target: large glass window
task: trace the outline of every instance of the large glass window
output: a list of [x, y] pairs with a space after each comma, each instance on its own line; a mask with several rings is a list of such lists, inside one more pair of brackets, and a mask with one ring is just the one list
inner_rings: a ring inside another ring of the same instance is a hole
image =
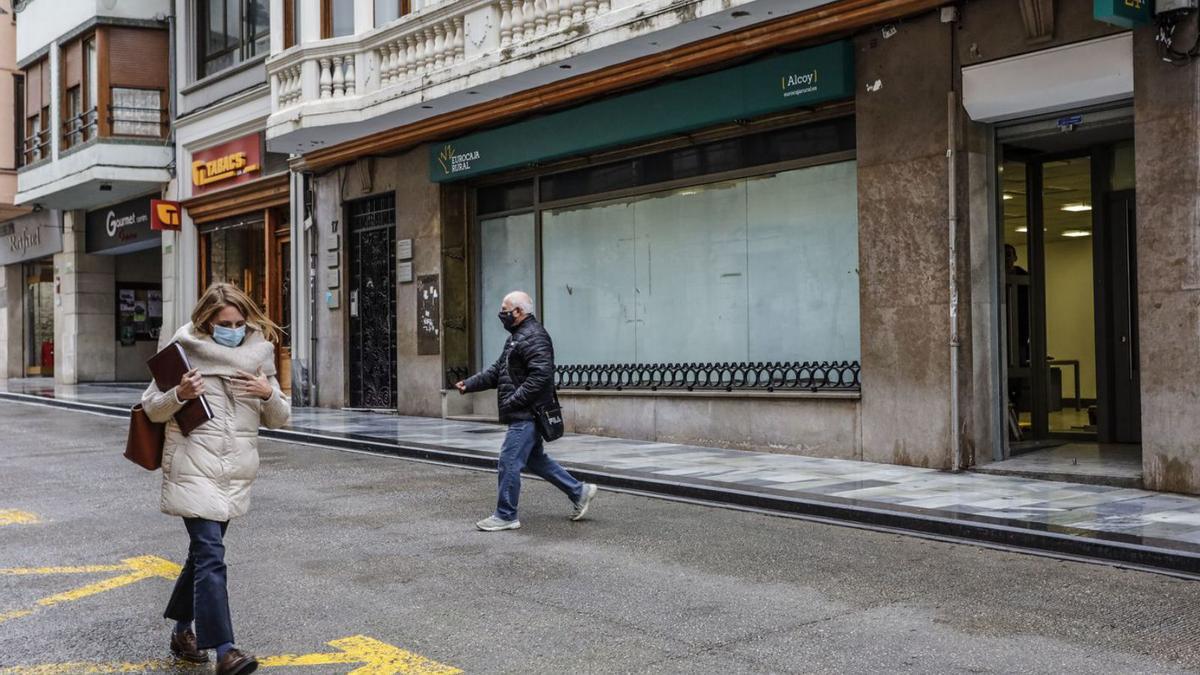
[[[483, 318], [497, 313], [506, 294], [515, 289], [529, 289], [532, 294], [536, 282], [535, 221], [533, 213], [482, 220], [479, 225], [481, 260], [480, 298]], [[505, 332], [499, 321], [483, 320], [482, 325], [483, 364], [490, 365], [499, 357], [505, 337]]]
[[264, 221], [258, 218], [249, 220], [236, 220], [204, 226], [201, 233], [202, 267], [202, 276], [206, 287], [216, 282], [226, 282], [236, 285], [248, 294], [262, 307], [267, 307], [266, 268], [266, 256], [264, 246]]
[[856, 163], [848, 162], [717, 183], [593, 205], [547, 210], [542, 215], [542, 304], [545, 323], [555, 336], [558, 359], [563, 363], [635, 363], [859, 360]]
[[199, 0], [197, 16], [198, 35], [197, 40], [198, 75], [202, 77], [216, 73], [243, 61], [269, 52], [269, 0]]
[[112, 134], [117, 135], [158, 137], [164, 134], [162, 95], [160, 90], [112, 87]]
[[560, 365], [856, 361], [860, 360], [857, 201], [857, 171], [852, 118], [839, 118], [675, 149], [478, 189], [475, 201], [478, 215], [480, 352], [485, 365], [499, 353], [506, 335], [493, 316], [505, 293], [518, 288], [535, 295], [541, 317], [554, 336]]

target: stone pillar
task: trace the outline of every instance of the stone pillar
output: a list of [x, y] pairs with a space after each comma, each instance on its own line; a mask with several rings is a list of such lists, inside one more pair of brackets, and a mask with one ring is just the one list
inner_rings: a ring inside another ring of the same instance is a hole
[[81, 211], [64, 212], [63, 252], [54, 255], [55, 281], [54, 315], [55, 319], [55, 383], [71, 385], [81, 382], [112, 381], [115, 376], [115, 345], [116, 341], [114, 257], [85, 254], [85, 214]]
[[23, 352], [22, 348], [24, 315], [23, 308], [23, 292], [22, 265], [18, 263], [0, 267], [0, 386], [9, 378], [23, 377]]
[[[1200, 494], [1200, 356], [1200, 200], [1196, 199], [1200, 191], [1200, 67], [1194, 62], [1182, 67], [1164, 63], [1158, 55], [1153, 28], [1134, 31], [1135, 126], [1138, 295], [1144, 484], [1150, 489]], [[1181, 44], [1191, 44], [1192, 33], [1178, 37]]]
[[[862, 458], [868, 461], [940, 468], [950, 467], [950, 386], [947, 203], [947, 98], [951, 82], [952, 26], [942, 24], [934, 13], [899, 24], [899, 32], [887, 39], [875, 30], [857, 37], [856, 95], [860, 260], [860, 300], [862, 355]], [[965, 350], [959, 360], [964, 373], [971, 365]], [[965, 315], [970, 298], [964, 294], [959, 303]]]

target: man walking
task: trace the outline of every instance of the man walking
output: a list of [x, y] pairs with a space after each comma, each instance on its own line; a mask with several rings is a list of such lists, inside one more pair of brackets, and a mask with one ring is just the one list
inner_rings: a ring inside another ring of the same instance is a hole
[[516, 529], [521, 526], [517, 513], [522, 469], [527, 468], [567, 494], [573, 505], [571, 520], [582, 520], [597, 491], [597, 485], [581, 483], [546, 454], [535, 420], [535, 408], [552, 402], [554, 398], [554, 354], [550, 336], [534, 315], [533, 301], [527, 293], [515, 290], [504, 298], [498, 317], [510, 335], [499, 358], [487, 369], [455, 385], [461, 394], [496, 388], [500, 421], [509, 425], [499, 458], [498, 499], [495, 513], [475, 525], [484, 532]]

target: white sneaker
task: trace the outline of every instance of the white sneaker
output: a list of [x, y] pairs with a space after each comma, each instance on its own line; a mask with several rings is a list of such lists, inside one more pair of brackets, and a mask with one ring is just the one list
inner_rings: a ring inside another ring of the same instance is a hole
[[585, 483], [582, 496], [578, 502], [573, 502], [573, 513], [570, 520], [575, 521], [581, 520], [587, 512], [591, 502], [597, 493], [598, 489], [596, 484]]
[[520, 529], [521, 525], [520, 520], [515, 520], [507, 521], [493, 515], [476, 523], [476, 527], [480, 530], [489, 532]]

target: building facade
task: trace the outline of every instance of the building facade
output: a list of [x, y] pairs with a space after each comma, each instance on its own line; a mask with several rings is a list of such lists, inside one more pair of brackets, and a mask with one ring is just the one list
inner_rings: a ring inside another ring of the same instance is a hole
[[175, 17], [177, 103], [175, 164], [180, 168], [171, 197], [181, 202], [181, 231], [167, 235], [163, 248], [168, 321], [174, 328], [187, 322], [194, 302], [209, 284], [220, 281], [233, 282], [248, 292], [286, 332], [288, 341], [278, 351], [280, 380], [286, 392], [290, 384], [291, 290], [291, 187], [286, 155], [266, 150], [264, 132], [270, 109], [270, 90], [264, 63], [272, 46], [282, 49], [282, 13], [265, 0], [176, 0]]
[[[143, 356], [181, 323], [205, 285], [227, 280], [247, 289], [288, 332], [277, 364], [297, 403], [456, 418], [494, 419], [493, 397], [453, 394], [453, 382], [497, 358], [504, 335], [494, 315], [507, 290], [527, 289], [556, 340], [560, 390], [571, 429], [604, 435], [949, 469], [998, 468], [1015, 455], [1069, 447], [1139, 463], [1148, 488], [1200, 493], [1200, 430], [1190, 410], [1200, 403], [1195, 238], [1197, 64], [1186, 47], [1197, 30], [1195, 10], [1154, 15], [1146, 3], [1028, 0], [945, 5], [931, 0], [695, 0], [290, 0], [83, 2], [53, 13], [47, 0], [18, 2], [13, 71], [17, 209], [0, 215], [6, 327], [0, 346], [7, 376], [53, 374], [59, 382], [140, 378]], [[178, 205], [172, 231], [142, 228], [153, 196]]]
[[[266, 148], [293, 155], [292, 167], [306, 177], [307, 228], [292, 228], [307, 279], [293, 278], [294, 313], [307, 330], [294, 352], [311, 370], [311, 393], [318, 404], [475, 419], [495, 416], [491, 397], [446, 395], [449, 383], [495, 358], [503, 337], [494, 315], [505, 290], [529, 289], [558, 347], [560, 390], [574, 430], [628, 437], [950, 469], [998, 463], [1019, 453], [1064, 444], [1119, 445], [1139, 455], [1147, 488], [1200, 492], [1200, 429], [1189, 411], [1198, 404], [1195, 221], [1195, 99], [1197, 68], [1185, 48], [1196, 14], [1152, 15], [1149, 8], [1071, 0], [991, 0], [955, 6], [912, 0], [819, 2], [489, 1], [431, 2], [274, 2], [286, 25], [266, 64], [271, 89]], [[1155, 43], [1159, 24], [1178, 27], [1177, 46]]]
[[9, 224], [9, 244], [5, 259], [6, 290], [14, 280], [20, 292], [7, 292], [7, 375], [52, 375], [58, 383], [142, 379], [145, 359], [154, 352], [162, 320], [162, 295], [158, 232], [151, 228], [151, 199], [159, 198], [172, 170], [169, 100], [169, 2], [157, 1], [56, 3], [45, 0], [25, 0], [12, 7], [18, 26], [14, 41], [19, 93], [15, 98], [15, 135], [20, 145], [15, 202], [33, 212]]

